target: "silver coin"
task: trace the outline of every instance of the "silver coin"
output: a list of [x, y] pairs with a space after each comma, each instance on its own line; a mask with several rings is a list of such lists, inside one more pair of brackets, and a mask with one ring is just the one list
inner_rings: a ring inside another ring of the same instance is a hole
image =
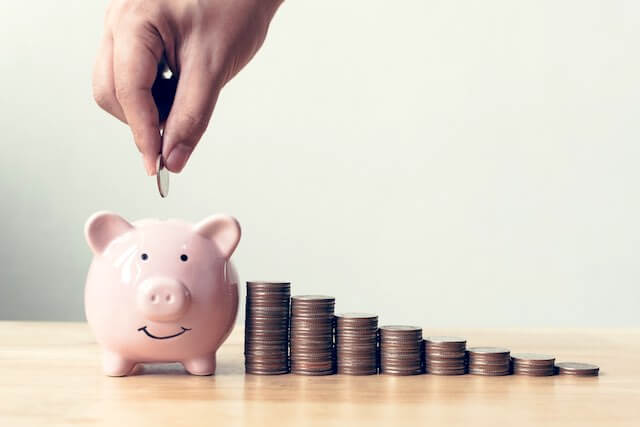
[[159, 155], [157, 159], [156, 169], [157, 171], [156, 178], [158, 190], [161, 197], [163, 198], [167, 197], [169, 190], [169, 182], [170, 182], [168, 169], [166, 169], [162, 155]]

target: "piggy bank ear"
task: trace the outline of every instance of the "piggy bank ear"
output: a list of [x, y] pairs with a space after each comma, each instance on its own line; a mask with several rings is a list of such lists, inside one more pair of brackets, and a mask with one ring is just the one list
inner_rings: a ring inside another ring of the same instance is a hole
[[87, 221], [85, 225], [85, 237], [92, 251], [96, 254], [101, 254], [111, 241], [117, 237], [133, 229], [133, 225], [128, 222], [119, 215], [107, 212], [99, 212], [92, 215]]
[[228, 259], [234, 251], [240, 239], [241, 233], [240, 225], [236, 219], [230, 216], [224, 215], [215, 215], [207, 218], [195, 225], [195, 232], [213, 241], [215, 245], [219, 248], [224, 258]]

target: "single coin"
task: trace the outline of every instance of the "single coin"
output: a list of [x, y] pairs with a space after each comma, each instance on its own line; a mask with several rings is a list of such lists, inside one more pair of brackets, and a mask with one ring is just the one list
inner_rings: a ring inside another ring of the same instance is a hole
[[357, 319], [368, 320], [372, 320], [377, 319], [378, 316], [374, 314], [366, 313], [359, 313], [351, 312], [349, 313], [344, 313], [336, 314], [336, 317], [347, 320]]
[[529, 353], [516, 353], [511, 355], [512, 360], [517, 363], [530, 364], [552, 364], [556, 360], [553, 356], [541, 354]]
[[416, 326], [402, 325], [385, 325], [380, 327], [381, 333], [382, 331], [387, 332], [387, 331], [394, 332], [421, 332], [421, 328]]
[[472, 355], [478, 355], [481, 357], [485, 356], [489, 357], [494, 356], [502, 356], [507, 355], [511, 352], [509, 349], [497, 347], [473, 347], [468, 349], [469, 353]]
[[169, 181], [170, 183], [169, 173], [168, 169], [166, 169], [162, 155], [158, 155], [156, 165], [156, 178], [158, 190], [161, 197], [164, 198], [168, 196], [169, 188]]
[[448, 336], [429, 336], [424, 338], [426, 343], [444, 345], [449, 344], [453, 345], [457, 344], [459, 345], [466, 344], [466, 339], [458, 337]]
[[335, 301], [335, 298], [331, 296], [323, 295], [297, 295], [292, 297], [292, 299], [296, 301], [307, 302], [313, 301], [314, 302], [331, 302]]
[[284, 287], [290, 287], [290, 282], [268, 281], [247, 281], [246, 284], [251, 287]]

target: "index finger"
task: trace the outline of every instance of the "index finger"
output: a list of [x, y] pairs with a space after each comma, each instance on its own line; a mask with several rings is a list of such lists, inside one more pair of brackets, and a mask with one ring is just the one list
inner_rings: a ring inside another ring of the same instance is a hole
[[156, 159], [161, 150], [160, 127], [158, 113], [151, 91], [156, 75], [157, 65], [160, 60], [163, 50], [162, 41], [158, 34], [151, 31], [141, 24], [122, 31], [114, 32], [114, 80], [116, 96], [134, 136], [135, 143], [143, 156], [146, 170], [149, 175], [154, 175], [156, 171]]

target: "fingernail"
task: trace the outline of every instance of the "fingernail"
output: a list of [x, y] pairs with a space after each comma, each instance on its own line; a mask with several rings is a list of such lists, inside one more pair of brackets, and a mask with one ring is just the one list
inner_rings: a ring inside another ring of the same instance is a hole
[[152, 176], [156, 174], [156, 159], [152, 159], [147, 156], [143, 156], [143, 161], [146, 172], [148, 176]]
[[182, 144], [178, 144], [169, 154], [166, 160], [166, 165], [169, 170], [175, 173], [179, 173], [184, 167], [192, 151], [192, 148], [186, 145]]

